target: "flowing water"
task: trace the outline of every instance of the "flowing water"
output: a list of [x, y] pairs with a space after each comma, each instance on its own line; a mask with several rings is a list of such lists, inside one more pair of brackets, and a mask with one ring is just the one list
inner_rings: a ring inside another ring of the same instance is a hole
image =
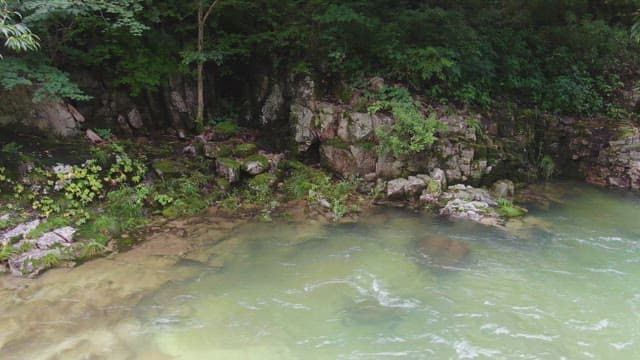
[[415, 359], [630, 359], [640, 357], [640, 198], [636, 195], [612, 192], [573, 184], [556, 185], [566, 190], [562, 203], [530, 212], [529, 221], [517, 222], [507, 231], [396, 210], [382, 210], [355, 224], [334, 225], [279, 223], [241, 225], [220, 239], [221, 232], [209, 231], [206, 223], [190, 233], [188, 250], [159, 246], [152, 255], [132, 252], [89, 263], [70, 270], [52, 271], [35, 280], [4, 280], [5, 289], [0, 291], [0, 349], [2, 359], [128, 359], [376, 359], [401, 357]]

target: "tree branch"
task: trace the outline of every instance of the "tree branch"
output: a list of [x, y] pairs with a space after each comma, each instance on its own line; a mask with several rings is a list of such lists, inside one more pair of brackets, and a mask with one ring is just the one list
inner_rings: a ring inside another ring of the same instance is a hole
[[214, 0], [216, 1], [213, 1], [207, 10], [203, 18], [203, 23], [207, 23], [206, 22], [208, 18], [211, 14], [213, 11], [219, 0]]

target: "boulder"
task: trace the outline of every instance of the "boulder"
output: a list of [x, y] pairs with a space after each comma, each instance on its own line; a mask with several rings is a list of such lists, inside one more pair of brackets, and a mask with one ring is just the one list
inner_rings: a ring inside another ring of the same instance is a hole
[[372, 115], [365, 113], [351, 113], [350, 116], [348, 126], [348, 140], [350, 141], [357, 142], [362, 141], [373, 136], [373, 122]]
[[320, 147], [320, 155], [322, 164], [334, 172], [344, 175], [353, 173], [354, 169], [354, 160], [350, 150], [344, 147], [326, 144], [322, 144]]
[[387, 179], [391, 179], [396, 178], [402, 175], [402, 171], [404, 166], [403, 162], [395, 158], [389, 154], [379, 155], [376, 165], [376, 173], [379, 178]]
[[37, 117], [35, 125], [40, 129], [49, 131], [55, 135], [64, 137], [73, 136], [78, 134], [80, 125], [78, 124], [85, 121], [84, 117], [74, 108], [69, 104], [54, 102], [44, 102], [36, 106]]
[[216, 160], [217, 172], [221, 175], [231, 184], [236, 183], [240, 181], [240, 170], [241, 164], [233, 159], [227, 158], [221, 158]]
[[440, 209], [440, 215], [461, 219], [466, 219], [493, 226], [500, 226], [504, 224], [504, 219], [495, 208], [499, 205], [487, 190], [459, 184], [448, 187], [448, 191], [442, 194], [440, 201], [447, 203], [444, 207]]
[[408, 183], [407, 179], [399, 178], [389, 181], [387, 184], [387, 190], [386, 194], [388, 199], [393, 200], [401, 200], [405, 198], [405, 189]]
[[417, 197], [427, 186], [424, 180], [419, 177], [413, 176], [409, 176], [404, 186], [404, 192], [407, 197]]
[[370, 173], [374, 173], [376, 169], [377, 154], [374, 149], [370, 148], [366, 148], [362, 146], [356, 145], [351, 145], [349, 148], [351, 153], [354, 160], [355, 173], [359, 175], [363, 176]]
[[372, 149], [368, 149], [355, 145], [351, 145], [347, 147], [327, 144], [322, 144], [320, 147], [321, 160], [324, 165], [333, 171], [342, 175], [358, 175], [363, 176], [375, 171], [376, 161], [376, 153]]
[[270, 169], [270, 164], [269, 160], [266, 156], [260, 155], [253, 155], [244, 160], [243, 165], [243, 169], [249, 174], [254, 176], [262, 173]]
[[135, 107], [128, 112], [127, 117], [128, 122], [131, 127], [135, 129], [141, 129], [144, 125], [140, 111]]

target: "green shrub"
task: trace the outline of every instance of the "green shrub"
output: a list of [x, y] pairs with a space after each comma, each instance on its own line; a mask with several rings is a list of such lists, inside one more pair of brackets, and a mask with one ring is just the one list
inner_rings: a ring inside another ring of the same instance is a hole
[[427, 118], [414, 103], [386, 102], [379, 101], [370, 107], [369, 112], [374, 113], [383, 110], [390, 110], [396, 120], [391, 129], [387, 129], [380, 127], [376, 129], [376, 135], [379, 141], [379, 145], [378, 149], [381, 154], [389, 151], [396, 157], [413, 153], [421, 152], [436, 141], [436, 132], [445, 128], [443, 123], [437, 120], [435, 113], [433, 113]]

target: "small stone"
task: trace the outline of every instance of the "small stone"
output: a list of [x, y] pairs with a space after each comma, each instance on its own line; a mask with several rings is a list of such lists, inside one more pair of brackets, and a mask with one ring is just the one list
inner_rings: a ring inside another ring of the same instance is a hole
[[185, 154], [191, 156], [195, 156], [197, 153], [195, 146], [191, 145], [190, 145], [183, 148], [183, 154]]

